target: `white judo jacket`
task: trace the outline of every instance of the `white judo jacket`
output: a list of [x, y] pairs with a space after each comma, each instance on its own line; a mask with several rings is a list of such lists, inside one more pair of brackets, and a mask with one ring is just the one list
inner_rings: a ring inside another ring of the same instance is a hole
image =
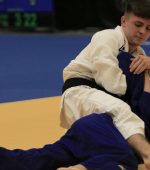
[[[124, 95], [127, 89], [126, 78], [119, 66], [118, 62], [117, 57], [120, 51], [129, 51], [128, 42], [124, 34], [121, 26], [118, 26], [114, 29], [109, 29], [100, 31], [94, 34], [92, 38], [90, 43], [82, 50], [80, 54], [65, 67], [63, 71], [63, 75], [64, 81], [70, 78], [79, 77], [77, 78], [94, 79], [97, 84], [103, 87], [108, 91], [119, 96]], [[144, 135], [144, 122], [137, 116], [131, 111], [130, 106], [121, 100], [112, 96], [108, 94], [103, 91], [95, 89], [85, 85], [79, 85], [81, 86], [72, 87], [66, 90], [62, 96], [60, 117], [61, 121], [61, 126], [67, 129], [78, 119], [86, 115], [93, 113], [105, 113], [105, 112], [111, 116], [115, 125], [124, 137], [126, 139], [132, 135], [137, 133]], [[139, 54], [145, 54], [144, 50], [140, 47], [133, 54], [135, 57]]]

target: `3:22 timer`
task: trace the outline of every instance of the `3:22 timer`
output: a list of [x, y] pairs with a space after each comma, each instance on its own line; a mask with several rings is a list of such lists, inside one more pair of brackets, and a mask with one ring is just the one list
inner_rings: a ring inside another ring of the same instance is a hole
[[38, 25], [38, 18], [37, 13], [31, 12], [32, 13], [22, 12], [15, 12], [13, 13], [0, 13], [0, 28], [6, 28], [23, 29], [33, 29], [37, 27]]

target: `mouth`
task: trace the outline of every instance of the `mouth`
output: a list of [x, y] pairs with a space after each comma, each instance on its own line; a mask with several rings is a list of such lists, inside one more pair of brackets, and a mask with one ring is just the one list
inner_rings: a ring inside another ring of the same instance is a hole
[[144, 38], [137, 36], [136, 37], [137, 39], [142, 40]]
[[141, 37], [137, 36], [136, 39], [136, 41], [143, 42], [145, 40]]

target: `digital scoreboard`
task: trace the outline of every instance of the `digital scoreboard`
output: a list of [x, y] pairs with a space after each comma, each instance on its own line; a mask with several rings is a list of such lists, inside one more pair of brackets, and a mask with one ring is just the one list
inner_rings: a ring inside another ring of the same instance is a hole
[[40, 27], [50, 28], [50, 30], [53, 25], [54, 15], [53, 16], [54, 8], [53, 0], [0, 0], [0, 28], [2, 29], [25, 30], [34, 30]]

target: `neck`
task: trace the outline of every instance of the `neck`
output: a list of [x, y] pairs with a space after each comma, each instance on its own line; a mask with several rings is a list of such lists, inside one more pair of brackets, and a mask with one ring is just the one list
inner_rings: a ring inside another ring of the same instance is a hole
[[129, 46], [129, 53], [131, 53], [131, 54], [135, 52], [137, 50], [137, 46]]

